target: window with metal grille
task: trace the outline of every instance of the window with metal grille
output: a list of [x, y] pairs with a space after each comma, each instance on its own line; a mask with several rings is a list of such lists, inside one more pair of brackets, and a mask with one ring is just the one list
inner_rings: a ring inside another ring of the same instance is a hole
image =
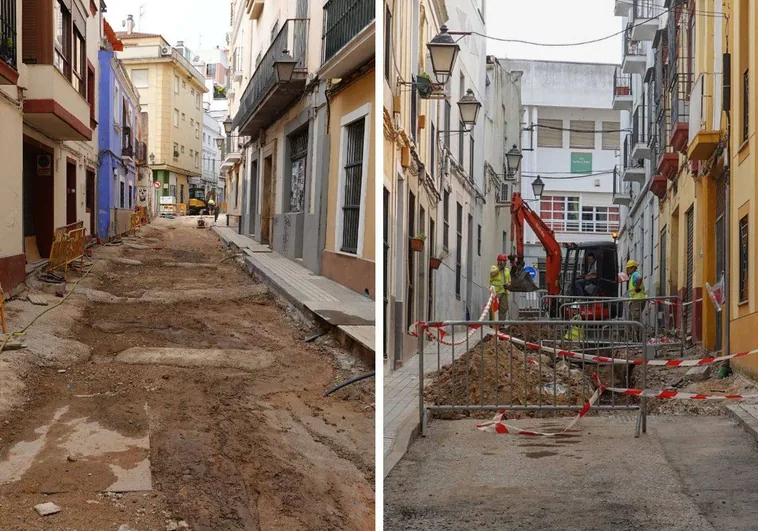
[[611, 233], [619, 231], [620, 220], [619, 207], [608, 207], [582, 206], [582, 218], [581, 231], [595, 233]]
[[555, 231], [566, 232], [578, 232], [580, 229], [580, 220], [579, 197], [575, 196], [566, 197], [562, 196], [542, 196], [540, 203], [540, 215], [543, 220], [549, 227]]
[[570, 148], [594, 149], [595, 145], [595, 124], [593, 121], [575, 120], [570, 120]]
[[430, 147], [430, 160], [429, 175], [434, 179], [436, 172], [435, 162], [436, 148], [437, 143], [436, 136], [435, 126], [432, 122], [431, 126]]
[[469, 168], [469, 175], [472, 180], [474, 179], [475, 164], [474, 163], [475, 141], [472, 135], [470, 139], [470, 152], [469, 163], [470, 161]]
[[462, 240], [463, 218], [463, 211], [461, 203], [456, 203], [457, 208], [456, 215], [457, 213], [456, 222], [456, 252], [455, 291], [456, 297], [459, 301], [461, 297], [462, 258]]
[[667, 295], [667, 244], [668, 246], [667, 237], [667, 228], [664, 227], [661, 233], [660, 240], [660, 260], [659, 283], [660, 285], [659, 289], [662, 296]]
[[389, 356], [388, 331], [388, 314], [389, 292], [388, 288], [389, 284], [389, 248], [390, 246], [389, 241], [390, 193], [386, 186], [383, 191], [383, 240], [384, 248], [383, 259], [384, 283], [383, 287], [384, 303], [383, 311], [384, 319], [384, 327], [383, 331], [384, 345], [384, 357], [386, 360]]
[[417, 138], [417, 124], [418, 102], [418, 93], [415, 85], [413, 85], [410, 92], [410, 112], [411, 126], [410, 130], [411, 136], [414, 140]]
[[478, 224], [477, 239], [477, 252], [478, 256], [481, 256], [482, 248], [482, 226]]
[[[291, 163], [290, 186], [290, 212], [303, 212], [305, 207], [306, 158], [308, 147], [308, 130], [306, 129], [290, 137], [290, 155]], [[363, 137], [361, 134], [361, 144], [358, 158], [362, 163], [363, 150], [362, 145]], [[350, 145], [348, 145], [348, 150], [350, 149]]]
[[602, 123], [602, 150], [612, 150], [616, 151], [620, 150], [620, 122], [604, 121]]
[[[427, 294], [428, 300], [427, 319], [430, 320], [433, 318], [434, 301], [434, 294], [433, 283], [434, 275], [432, 274], [431, 265], [428, 277], [428, 290]], [[430, 218], [429, 225], [429, 230], [430, 252], [433, 256], [437, 255], [436, 244], [436, 233], [435, 235], [436, 226], [434, 220]]]
[[559, 119], [538, 119], [538, 130], [537, 139], [538, 147], [557, 148], [563, 148], [563, 121]]
[[449, 249], [449, 213], [450, 195], [449, 191], [445, 190], [443, 194], [443, 249], [447, 252]]
[[742, 126], [743, 130], [742, 132], [743, 142], [748, 140], [749, 134], [749, 69], [745, 69], [743, 76], [743, 93]]
[[384, 62], [384, 71], [385, 77], [389, 82], [390, 76], [392, 49], [392, 15], [389, 6], [385, 4], [385, 12], [384, 29], [385, 33], [384, 52], [385, 59]]
[[739, 287], [739, 301], [744, 302], [748, 300], [748, 269], [749, 265], [748, 256], [748, 216], [744, 216], [739, 222]]
[[120, 208], [124, 208], [125, 206], [125, 184], [122, 180], [120, 183], [120, 199], [119, 204]]
[[[407, 306], [407, 315], [406, 328], [410, 327], [415, 322], [414, 313], [415, 285], [415, 252], [409, 244], [407, 247], [407, 298], [406, 302]], [[416, 198], [414, 194], [409, 191], [408, 200], [408, 233], [409, 237], [416, 237], [415, 217], [416, 207]]]
[[344, 185], [342, 206], [343, 214], [342, 238], [341, 251], [350, 253], [357, 254], [361, 204], [361, 192], [363, 173], [363, 162], [365, 123], [365, 117], [345, 127], [346, 143]]

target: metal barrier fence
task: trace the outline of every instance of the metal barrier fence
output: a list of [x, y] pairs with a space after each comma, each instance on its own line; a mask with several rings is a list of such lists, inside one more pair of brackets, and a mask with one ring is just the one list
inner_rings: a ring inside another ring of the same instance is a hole
[[70, 265], [77, 260], [83, 261], [85, 246], [85, 237], [86, 231], [83, 227], [83, 220], [75, 223], [56, 229], [54, 233], [54, 237], [48, 262], [47, 271], [51, 273], [57, 270], [62, 270], [65, 280]]
[[578, 316], [584, 320], [596, 321], [605, 320], [627, 320], [641, 323], [646, 329], [648, 340], [657, 348], [679, 347], [682, 354], [684, 354], [686, 343], [686, 327], [683, 318], [683, 303], [681, 297], [674, 296], [651, 297], [638, 299], [626, 298], [610, 298], [578, 296], [546, 295], [540, 299], [540, 318], [564, 320]]
[[[594, 392], [593, 374], [597, 373], [604, 385], [632, 387], [632, 370], [641, 371], [641, 387], [645, 389], [647, 368], [645, 361], [654, 352], [647, 343], [646, 330], [639, 322], [617, 320], [610, 322], [541, 320], [536, 321], [447, 321], [440, 323], [420, 324], [418, 350], [424, 353], [424, 338], [434, 334], [434, 329], [446, 328], [444, 351], [441, 341], [437, 341], [437, 353], [432, 358], [436, 372], [432, 384], [426, 390], [425, 355], [419, 355], [419, 409], [421, 433], [425, 434], [427, 421], [434, 412], [473, 412], [507, 410], [533, 412], [580, 412]], [[608, 411], [639, 411], [635, 435], [646, 431], [645, 398], [612, 395], [604, 395], [593, 409]], [[596, 354], [606, 358], [599, 363], [592, 359]], [[643, 339], [639, 343], [631, 341], [635, 336]], [[590, 350], [590, 344], [594, 351], [592, 355], [582, 353]], [[632, 360], [643, 360], [636, 366]]]
[[538, 290], [533, 292], [515, 292], [511, 294], [512, 299], [518, 310], [518, 318], [527, 320], [540, 318], [541, 312], [541, 300], [543, 296], [547, 295], [547, 290]]

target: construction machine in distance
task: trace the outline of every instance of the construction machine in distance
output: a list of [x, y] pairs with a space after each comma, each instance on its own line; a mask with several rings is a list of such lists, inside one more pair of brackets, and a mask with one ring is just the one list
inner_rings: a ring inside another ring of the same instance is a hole
[[[195, 187], [191, 186], [189, 192], [188, 213], [191, 215], [206, 214], [210, 214], [210, 210], [208, 204], [210, 197], [206, 197], [206, 194], [203, 188]], [[212, 191], [208, 195], [214, 194]]]
[[[548, 295], [583, 297], [585, 293], [576, 293], [574, 283], [587, 269], [587, 257], [590, 253], [594, 254], [597, 266], [597, 277], [595, 297], [618, 297], [619, 282], [618, 277], [619, 265], [615, 240], [602, 242], [566, 243], [562, 246], [556, 239], [554, 232], [531, 208], [523, 199], [520, 193], [514, 192], [511, 203], [512, 229], [511, 239], [515, 252], [512, 258], [511, 279], [513, 292], [531, 292], [539, 289], [532, 280], [528, 272], [524, 270], [524, 231], [525, 223], [529, 225], [545, 249], [546, 253], [546, 286]], [[603, 320], [617, 317], [622, 311], [620, 305], [612, 304], [583, 304], [578, 307], [579, 316], [586, 320]], [[559, 308], [563, 303], [549, 298], [547, 310], [552, 317], [558, 317]], [[572, 309], [568, 308], [563, 318], [569, 318]]]

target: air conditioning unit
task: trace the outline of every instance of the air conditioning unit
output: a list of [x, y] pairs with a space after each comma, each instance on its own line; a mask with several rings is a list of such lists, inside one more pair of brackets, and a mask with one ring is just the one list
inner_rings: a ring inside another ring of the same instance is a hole
[[163, 56], [167, 56], [171, 55], [171, 47], [165, 46], [161, 48], [161, 55]]

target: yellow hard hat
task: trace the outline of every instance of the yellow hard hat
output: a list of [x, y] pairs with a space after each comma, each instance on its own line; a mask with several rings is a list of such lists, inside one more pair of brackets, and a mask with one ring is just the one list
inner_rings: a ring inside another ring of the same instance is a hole
[[638, 263], [634, 260], [629, 260], [626, 265], [626, 268], [636, 268], [638, 267]]

